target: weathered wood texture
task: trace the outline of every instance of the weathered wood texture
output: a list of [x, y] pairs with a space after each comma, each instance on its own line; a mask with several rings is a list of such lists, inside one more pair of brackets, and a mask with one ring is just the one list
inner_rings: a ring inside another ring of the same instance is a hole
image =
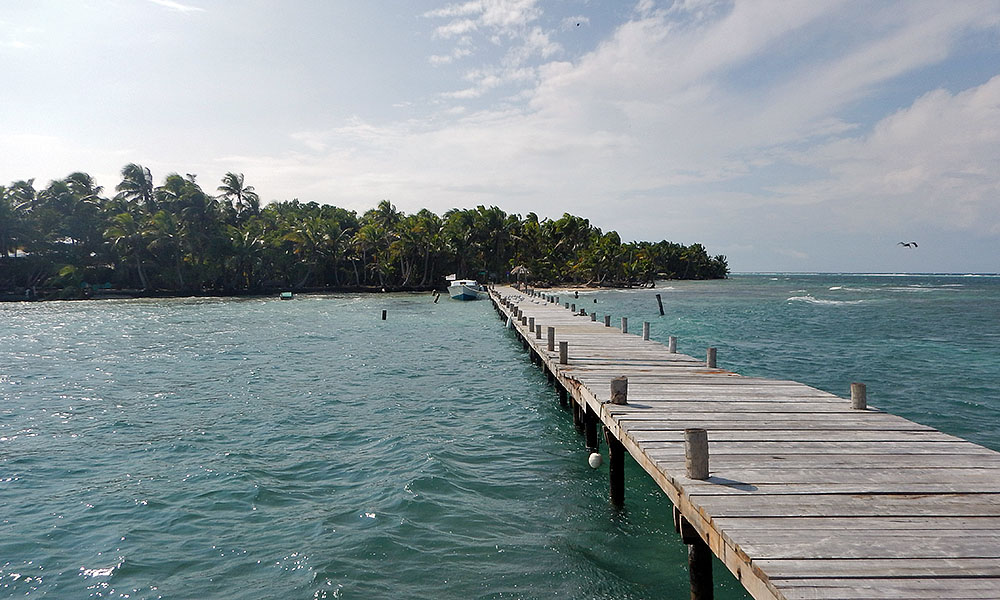
[[[617, 504], [622, 498], [619, 448], [623, 448], [660, 486], [692, 529], [756, 599], [859, 599], [1000, 598], [1000, 453], [866, 405], [846, 399], [795, 382], [743, 377], [672, 351], [676, 338], [667, 346], [610, 328], [610, 315], [602, 324], [511, 288], [497, 287], [493, 294], [503, 319], [516, 308], [555, 331], [554, 337], [569, 344], [572, 356], [568, 364], [560, 364], [558, 352], [520, 325], [515, 326], [557, 381], [607, 432], [611, 454], [611, 497]], [[693, 427], [707, 430], [711, 457], [709, 478], [700, 481], [687, 477], [684, 431]], [[627, 376], [627, 404], [612, 404], [612, 380]]]

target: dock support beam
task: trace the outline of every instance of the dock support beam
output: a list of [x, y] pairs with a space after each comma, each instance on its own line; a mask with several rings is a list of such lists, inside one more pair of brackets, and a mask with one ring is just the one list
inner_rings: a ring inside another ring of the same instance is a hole
[[599, 438], [597, 428], [598, 420], [597, 416], [588, 405], [585, 409], [585, 416], [584, 421], [586, 446], [589, 453], [597, 452], [599, 447]]
[[610, 501], [616, 507], [621, 507], [624, 503], [624, 455], [626, 451], [623, 445], [614, 435], [609, 429], [605, 428], [605, 435], [609, 453], [609, 479]]
[[690, 600], [713, 600], [714, 596], [712, 572], [712, 551], [690, 524], [683, 516], [675, 506], [673, 510], [674, 523], [676, 531], [680, 534], [681, 539], [688, 547], [688, 560], [690, 587]]
[[713, 600], [714, 596], [712, 570], [712, 552], [705, 542], [696, 536], [696, 540], [688, 544], [688, 562], [691, 596], [691, 600]]

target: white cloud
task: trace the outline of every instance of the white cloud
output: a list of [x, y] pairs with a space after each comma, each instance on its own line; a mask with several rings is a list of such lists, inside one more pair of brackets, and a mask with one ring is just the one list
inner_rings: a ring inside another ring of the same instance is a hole
[[204, 12], [205, 9], [180, 3], [173, 0], [147, 0], [150, 2], [175, 11], [183, 13]]

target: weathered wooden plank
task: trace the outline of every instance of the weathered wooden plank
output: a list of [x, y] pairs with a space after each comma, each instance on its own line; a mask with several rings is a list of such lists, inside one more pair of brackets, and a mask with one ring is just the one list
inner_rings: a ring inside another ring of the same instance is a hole
[[[755, 558], [753, 562], [756, 567], [766, 572], [781, 573], [770, 577], [775, 582], [790, 579], [838, 579], [849, 578], [856, 579], [879, 578], [928, 578], [985, 577], [1000, 578], [1000, 560], [989, 558], [876, 558], [867, 557], [863, 560], [851, 559], [767, 559]], [[865, 532], [856, 532], [863, 537]]]
[[988, 599], [993, 600], [1000, 599], [1000, 580], [992, 578], [933, 578], [919, 579], [897, 578], [874, 578], [869, 580], [847, 579], [827, 579], [798, 579], [781, 581], [777, 587], [787, 600], [832, 600], [839, 599], [862, 600], [903, 600], [946, 599], [963, 600], [968, 599], [983, 600]]

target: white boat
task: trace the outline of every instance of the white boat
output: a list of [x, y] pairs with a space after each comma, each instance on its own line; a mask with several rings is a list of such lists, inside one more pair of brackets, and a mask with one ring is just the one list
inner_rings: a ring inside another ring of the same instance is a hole
[[463, 300], [474, 300], [479, 299], [483, 288], [474, 280], [453, 280], [448, 288], [449, 294], [452, 299]]

